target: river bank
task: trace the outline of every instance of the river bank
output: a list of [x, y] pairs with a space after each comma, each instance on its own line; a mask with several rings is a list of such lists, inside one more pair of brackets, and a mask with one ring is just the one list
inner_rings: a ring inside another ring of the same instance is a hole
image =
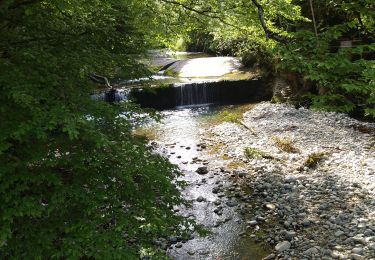
[[244, 114], [242, 124], [230, 123], [226, 122], [216, 126], [206, 133], [205, 143], [216, 157], [227, 162], [220, 169], [242, 187], [237, 194], [243, 202], [242, 207], [245, 211], [247, 228], [244, 234], [261, 243], [273, 246], [275, 251], [266, 259], [278, 258], [283, 259], [311, 259], [315, 258], [330, 259], [371, 259], [375, 257], [375, 151], [374, 147], [375, 124], [359, 122], [342, 114], [332, 113], [320, 113], [305, 109], [299, 109], [286, 105], [280, 105], [263, 102]]

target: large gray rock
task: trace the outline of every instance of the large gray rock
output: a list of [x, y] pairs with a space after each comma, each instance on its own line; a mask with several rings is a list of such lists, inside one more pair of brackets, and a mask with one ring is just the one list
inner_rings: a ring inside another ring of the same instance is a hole
[[283, 241], [279, 243], [275, 246], [275, 250], [278, 252], [281, 252], [287, 250], [291, 247], [291, 243], [288, 241]]

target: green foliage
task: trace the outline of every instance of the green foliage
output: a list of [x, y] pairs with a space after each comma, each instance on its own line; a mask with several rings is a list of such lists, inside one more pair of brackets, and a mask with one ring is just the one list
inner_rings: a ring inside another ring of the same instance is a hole
[[227, 110], [225, 110], [221, 112], [219, 116], [220, 117], [222, 121], [227, 122], [235, 123], [239, 123], [242, 118], [242, 113], [241, 111], [231, 112]]
[[[302, 78], [306, 82], [298, 82], [300, 89], [307, 85], [314, 86], [309, 96], [313, 108], [317, 109], [342, 112], [370, 117], [374, 118], [374, 78], [375, 72], [373, 56], [374, 55], [375, 21], [374, 2], [370, 0], [362, 1], [345, 0], [335, 1], [313, 1], [313, 7], [315, 11], [318, 37], [314, 32], [309, 1], [298, 0], [294, 1], [286, 0], [275, 1], [263, 0], [256, 1], [264, 8], [264, 22], [270, 30], [290, 40], [287, 46], [266, 38], [264, 31], [260, 24], [257, 9], [251, 1], [224, 1], [182, 0], [178, 1], [160, 0], [162, 7], [175, 10], [170, 19], [178, 26], [172, 26], [174, 33], [201, 48], [219, 54], [241, 56], [244, 64], [250, 66], [258, 63], [267, 73], [276, 71]], [[336, 51], [340, 40], [349, 40], [354, 39], [355, 46], [351, 48], [343, 48]], [[183, 19], [185, 28], [180, 25]]]
[[315, 83], [321, 93], [317, 94], [308, 94], [312, 102], [312, 107], [318, 109], [348, 113], [352, 112], [359, 109], [366, 111], [367, 115], [370, 115], [374, 105], [371, 100], [375, 93], [375, 60], [364, 60], [365, 53], [375, 52], [375, 44], [365, 44], [350, 48], [342, 48], [336, 53], [329, 52], [330, 43], [339, 37], [345, 31], [343, 26], [338, 26], [335, 31], [333, 28], [320, 36], [319, 42], [311, 32], [303, 32], [298, 34], [299, 40], [295, 42], [292, 46], [285, 47], [281, 47], [279, 54], [281, 58], [281, 62], [278, 68], [284, 71], [292, 71], [296, 73], [304, 75], [304, 79]]
[[80, 0], [22, 1], [10, 0], [0, 3], [0, 202], [0, 259], [47, 259], [51, 258], [68, 259], [92, 258], [105, 259], [138, 259], [140, 252], [152, 252], [159, 255], [158, 250], [152, 243], [153, 238], [176, 233], [170, 228], [190, 224], [175, 215], [171, 209], [174, 205], [185, 203], [180, 199], [178, 188], [182, 183], [172, 184], [179, 172], [165, 159], [155, 154], [142, 139], [132, 136], [132, 124], [140, 122], [138, 108], [130, 103], [111, 105], [90, 100], [90, 95], [95, 87], [86, 77], [93, 72], [108, 75], [122, 74], [130, 78], [139, 76], [145, 71], [134, 59], [150, 48], [154, 14], [145, 6], [152, 7], [153, 2], [126, 0], [118, 1]]

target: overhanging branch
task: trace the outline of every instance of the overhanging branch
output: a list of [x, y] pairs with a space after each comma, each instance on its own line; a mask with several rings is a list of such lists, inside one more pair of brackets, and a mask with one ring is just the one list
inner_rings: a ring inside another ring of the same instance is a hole
[[282, 36], [276, 33], [271, 31], [267, 26], [264, 20], [264, 15], [263, 7], [256, 1], [258, 0], [252, 0], [252, 3], [256, 6], [258, 10], [258, 14], [261, 25], [266, 35], [266, 37], [274, 40], [278, 42], [280, 42], [284, 44], [288, 44], [288, 40]]
[[218, 20], [224, 24], [238, 29], [242, 29], [240, 27], [230, 23], [226, 21], [221, 17], [217, 15], [213, 15], [218, 13], [211, 10], [205, 9], [207, 10], [200, 10], [192, 7], [183, 3], [177, 1], [171, 0], [159, 0], [162, 2], [179, 6], [185, 9], [198, 14], [204, 16]]

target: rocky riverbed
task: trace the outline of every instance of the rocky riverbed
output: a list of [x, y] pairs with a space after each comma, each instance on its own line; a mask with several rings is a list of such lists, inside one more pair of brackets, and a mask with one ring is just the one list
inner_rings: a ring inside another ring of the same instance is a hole
[[[232, 187], [232, 194], [242, 202], [236, 206], [243, 216], [246, 229], [241, 235], [248, 237], [262, 244], [272, 246], [273, 250], [265, 259], [375, 259], [375, 124], [361, 122], [350, 118], [342, 114], [314, 112], [303, 108], [297, 109], [291, 106], [265, 102], [259, 104], [244, 114], [241, 123], [224, 123], [217, 125], [204, 134], [202, 140], [215, 159], [226, 162], [220, 166], [220, 171], [240, 187]], [[208, 164], [208, 171], [219, 171], [216, 164]]]

